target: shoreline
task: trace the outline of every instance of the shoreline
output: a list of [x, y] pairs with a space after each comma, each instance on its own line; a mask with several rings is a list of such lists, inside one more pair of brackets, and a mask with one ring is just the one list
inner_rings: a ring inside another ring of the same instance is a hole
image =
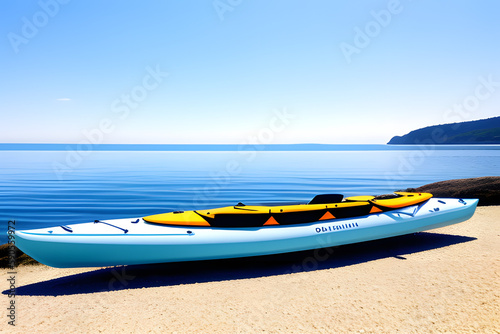
[[[431, 332], [472, 332], [495, 333], [500, 327], [498, 278], [500, 247], [498, 242], [500, 206], [478, 207], [475, 215], [469, 221], [426, 232], [320, 250], [252, 258], [152, 265], [99, 268], [56, 269], [42, 265], [16, 267], [16, 297], [17, 315], [15, 332], [98, 332], [123, 331], [244, 333], [262, 331], [275, 333], [326, 332], [380, 333], [401, 331], [406, 333]], [[9, 302], [4, 288], [2, 302]]]
[[[479, 198], [478, 206], [483, 206], [500, 205], [500, 176], [489, 176], [485, 177], [462, 179], [447, 180], [429, 184], [416, 188], [409, 188], [398, 191], [419, 192], [425, 192], [432, 193], [434, 197], [450, 198]], [[0, 268], [9, 268], [9, 257], [10, 245], [7, 243], [0, 246]], [[24, 253], [16, 247], [15, 250], [16, 258], [21, 265], [35, 265], [39, 263]]]
[[[234, 259], [95, 268], [52, 268], [37, 262], [16, 248], [17, 267], [5, 270], [2, 279], [6, 284], [1, 295], [7, 314], [0, 327], [15, 333], [35, 332], [46, 333], [117, 332], [185, 332], [238, 333], [261, 332], [284, 333], [327, 332], [381, 333], [394, 332], [414, 333], [427, 332], [469, 332], [498, 333], [500, 318], [498, 274], [500, 270], [500, 224], [500, 176], [437, 182], [406, 191], [431, 192], [437, 197], [480, 198], [479, 206], [471, 219], [461, 223], [429, 231], [360, 243], [293, 253]], [[8, 268], [10, 246], [0, 245], [1, 264]]]

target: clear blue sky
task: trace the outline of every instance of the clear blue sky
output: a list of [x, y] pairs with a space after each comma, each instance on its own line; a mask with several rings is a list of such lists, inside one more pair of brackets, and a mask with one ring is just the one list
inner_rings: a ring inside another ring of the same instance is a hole
[[[281, 143], [385, 143], [394, 135], [400, 135], [419, 127], [453, 121], [480, 119], [500, 115], [500, 3], [496, 1], [330, 1], [201, 0], [197, 1], [70, 1], [43, 0], [39, 1], [3, 1], [0, 13], [0, 109], [1, 123], [0, 142], [77, 143], [89, 137], [103, 143], [243, 143], [256, 136], [258, 142]], [[284, 120], [275, 115], [291, 114]]]

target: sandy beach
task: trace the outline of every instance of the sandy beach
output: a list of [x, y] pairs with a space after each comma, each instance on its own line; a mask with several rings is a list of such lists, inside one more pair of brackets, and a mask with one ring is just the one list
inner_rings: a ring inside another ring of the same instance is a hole
[[259, 332], [301, 333], [305, 332], [340, 333], [421, 333], [425, 332], [500, 333], [499, 294], [500, 253], [499, 228], [500, 206], [478, 207], [474, 218], [460, 224], [417, 234], [321, 250], [254, 258], [186, 263], [103, 268], [58, 269], [40, 265], [19, 266], [12, 275], [3, 270], [3, 302], [5, 314], [9, 305], [7, 280], [14, 275], [16, 288], [15, 305], [15, 327], [8, 325], [9, 318], [4, 315], [1, 327], [3, 332], [18, 333], [117, 333], [149, 332], [166, 333], [236, 333]]

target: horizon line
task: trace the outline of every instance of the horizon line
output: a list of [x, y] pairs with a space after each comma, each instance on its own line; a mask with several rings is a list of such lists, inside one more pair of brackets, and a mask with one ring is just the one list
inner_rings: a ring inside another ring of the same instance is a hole
[[280, 144], [251, 144], [247, 143], [239, 144], [147, 144], [100, 143], [92, 144], [88, 142], [86, 143], [0, 143], [0, 151], [75, 151], [80, 152], [103, 151], [197, 151], [248, 151], [250, 150], [261, 151], [356, 151], [419, 150], [455, 150], [460, 149], [464, 150], [481, 149], [500, 150], [500, 145], [496, 144], [435, 144], [431, 145], [411, 144], [332, 144], [310, 143]]

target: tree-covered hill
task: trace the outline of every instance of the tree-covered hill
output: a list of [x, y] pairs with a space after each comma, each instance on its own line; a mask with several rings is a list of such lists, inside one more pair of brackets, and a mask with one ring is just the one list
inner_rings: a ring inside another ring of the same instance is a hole
[[405, 135], [401, 136], [394, 136], [387, 144], [403, 144], [407, 145], [418, 144], [500, 144], [500, 116], [491, 118], [473, 121], [438, 125], [430, 126], [412, 131]]

